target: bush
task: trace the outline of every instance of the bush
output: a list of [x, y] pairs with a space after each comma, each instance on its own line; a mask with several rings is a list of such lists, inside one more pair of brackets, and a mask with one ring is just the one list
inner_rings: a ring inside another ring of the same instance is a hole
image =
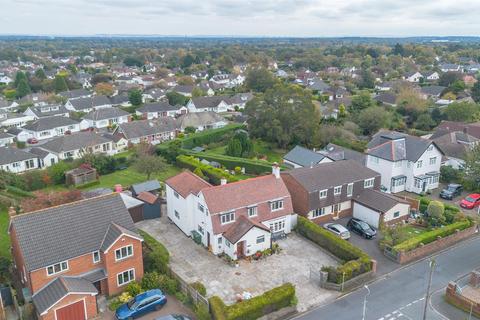
[[427, 244], [436, 241], [440, 237], [446, 237], [456, 232], [456, 230], [463, 230], [471, 227], [474, 223], [469, 219], [465, 219], [467, 220], [459, 221], [454, 223], [431, 231], [423, 233], [417, 236], [411, 238], [393, 247], [393, 250], [397, 252], [403, 251], [407, 252], [412, 250], [420, 246], [420, 244]]
[[146, 250], [144, 250], [144, 266], [145, 272], [153, 272], [166, 273], [168, 270], [169, 257], [169, 253], [167, 249], [160, 243], [146, 232], [139, 230], [140, 235], [143, 237]]
[[[212, 154], [208, 154], [202, 153], [200, 157], [209, 161], [214, 161], [218, 162], [227, 168], [231, 170], [235, 170], [235, 167], [244, 167], [246, 172], [249, 173], [259, 174], [266, 173], [270, 173], [272, 169], [272, 164], [268, 162], [260, 160], [256, 160], [233, 157], [224, 155]], [[197, 154], [187, 151], [183, 151], [185, 154], [193, 156]]]
[[[340, 238], [335, 235], [303, 217], [298, 217], [297, 226], [297, 231], [302, 235], [328, 251], [346, 263], [336, 268], [332, 267], [325, 267], [324, 270], [328, 272], [328, 280], [335, 283], [341, 283], [342, 281], [346, 281], [358, 275], [371, 270], [371, 258], [364, 252], [347, 241]], [[345, 273], [345, 277], [343, 279], [343, 273]]]
[[259, 296], [228, 306], [226, 306], [220, 298], [216, 296], [209, 299], [210, 307], [214, 320], [253, 320], [286, 307], [292, 306], [296, 303], [295, 288], [291, 283], [287, 283], [272, 289]]
[[192, 156], [182, 155], [178, 155], [176, 162], [178, 166], [189, 169], [194, 172], [199, 167], [205, 176], [206, 175], [211, 183], [216, 185], [220, 184], [222, 178], [226, 178], [228, 182], [232, 182], [240, 180], [238, 178], [221, 169], [212, 167], [212, 166], [204, 164], [196, 158]]
[[445, 224], [445, 208], [443, 203], [439, 201], [430, 201], [427, 208], [427, 214], [426, 219], [425, 219], [429, 226], [440, 226], [444, 224]]
[[198, 281], [191, 284], [191, 286], [196, 290], [203, 296], [206, 297], [207, 293], [206, 287], [200, 282]]
[[160, 276], [157, 272], [153, 271], [154, 272], [149, 272], [145, 273], [141, 281], [141, 287], [145, 290], [150, 290], [160, 288], [160, 281], [159, 276]]
[[40, 170], [33, 170], [24, 173], [25, 186], [26, 190], [31, 191], [39, 190], [45, 188], [51, 181], [50, 177], [49, 177], [47, 172]]
[[21, 197], [35, 197], [35, 195], [33, 193], [26, 191], [23, 190], [13, 186], [7, 186], [6, 189], [8, 193]]
[[442, 166], [440, 169], [440, 181], [444, 183], [456, 182], [460, 182], [462, 178], [462, 171], [461, 171], [450, 166]]
[[129, 295], [133, 297], [143, 292], [142, 286], [138, 283], [138, 282], [134, 281], [128, 284], [125, 289], [125, 292], [128, 292]]
[[64, 184], [65, 182], [65, 171], [72, 170], [75, 166], [76, 165], [72, 162], [65, 161], [61, 161], [51, 166], [47, 169], [48, 174], [54, 184]]
[[203, 304], [196, 304], [193, 309], [197, 320], [211, 320], [212, 318], [209, 312], [209, 309]]

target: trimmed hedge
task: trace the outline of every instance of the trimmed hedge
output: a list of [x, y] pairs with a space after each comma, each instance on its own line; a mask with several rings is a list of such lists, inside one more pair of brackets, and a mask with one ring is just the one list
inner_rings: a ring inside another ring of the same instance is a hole
[[473, 226], [473, 221], [466, 219], [467, 220], [459, 221], [454, 223], [431, 231], [420, 234], [405, 241], [393, 247], [393, 250], [397, 252], [402, 251], [410, 251], [420, 246], [420, 244], [427, 244], [436, 241], [440, 237], [446, 237], [453, 234], [458, 230], [463, 230]]
[[168, 269], [169, 257], [169, 253], [165, 246], [159, 242], [154, 238], [147, 233], [139, 229], [139, 234], [143, 237], [144, 241], [143, 243], [147, 250], [144, 250], [144, 264], [145, 272], [155, 272], [166, 273]]
[[221, 169], [208, 165], [204, 164], [196, 158], [192, 156], [180, 155], [176, 158], [176, 162], [178, 166], [189, 169], [192, 171], [194, 171], [199, 168], [203, 173], [204, 175], [208, 177], [209, 181], [213, 184], [219, 185], [222, 178], [226, 178], [228, 182], [234, 182], [239, 180], [238, 178]]
[[226, 306], [220, 298], [216, 296], [209, 299], [210, 306], [213, 319], [218, 320], [254, 320], [263, 316], [281, 309], [287, 307], [294, 305], [296, 300], [295, 295], [295, 287], [290, 283], [286, 283], [278, 287], [272, 289], [259, 296], [234, 304], [230, 306]]
[[337, 267], [327, 266], [322, 269], [328, 272], [328, 280], [335, 283], [341, 283], [343, 280], [346, 281], [356, 276], [371, 270], [371, 258], [363, 251], [347, 241], [340, 238], [304, 217], [299, 216], [297, 223], [297, 231], [303, 236], [307, 238], [345, 262], [344, 264]]
[[6, 189], [7, 192], [14, 195], [21, 197], [34, 197], [36, 196], [32, 193], [21, 189], [13, 186], [7, 186]]
[[244, 129], [246, 127], [241, 124], [233, 124], [217, 129], [207, 130], [197, 133], [191, 134], [182, 140], [182, 147], [186, 149], [191, 149], [195, 147], [212, 143], [226, 140], [226, 135], [230, 134], [235, 131], [240, 129]]
[[223, 155], [213, 154], [206, 153], [196, 154], [187, 150], [182, 150], [181, 152], [188, 155], [194, 155], [200, 157], [209, 161], [215, 161], [221, 164], [227, 168], [234, 171], [236, 167], [244, 167], [247, 173], [259, 174], [266, 173], [270, 173], [272, 170], [272, 164], [265, 161], [248, 159]]

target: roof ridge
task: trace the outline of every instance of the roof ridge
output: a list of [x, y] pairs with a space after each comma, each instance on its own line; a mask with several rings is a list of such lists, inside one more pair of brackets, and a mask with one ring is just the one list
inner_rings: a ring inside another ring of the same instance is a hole
[[269, 175], [264, 175], [250, 178], [242, 180], [236, 181], [222, 185], [213, 185], [210, 187], [206, 188], [204, 188], [209, 190], [212, 189], [218, 189], [218, 188], [227, 186], [236, 185], [242, 183], [248, 182], [253, 180], [257, 180], [264, 179], [268, 177], [274, 177], [274, 175], [272, 174], [267, 174]]

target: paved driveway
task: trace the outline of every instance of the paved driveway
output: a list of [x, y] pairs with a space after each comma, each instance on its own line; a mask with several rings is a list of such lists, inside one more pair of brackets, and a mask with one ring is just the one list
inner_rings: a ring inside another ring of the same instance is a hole
[[290, 234], [286, 239], [279, 242], [282, 252], [260, 261], [241, 261], [238, 268], [230, 266], [222, 259], [217, 257], [210, 253], [203, 247], [196, 244], [179, 230], [174, 224], [170, 223], [166, 217], [153, 220], [148, 220], [137, 223], [137, 227], [147, 232], [166, 246], [170, 252], [171, 256], [170, 262], [173, 270], [188, 282], [200, 281], [207, 287], [207, 296], [218, 295], [228, 304], [234, 303], [237, 295], [246, 291], [251, 293], [255, 296], [286, 282], [292, 282], [296, 287], [299, 302], [298, 307], [299, 311], [304, 311], [311, 307], [330, 301], [337, 297], [339, 293], [320, 288], [317, 278], [311, 276], [311, 270], [317, 271], [324, 265], [336, 265], [337, 261], [314, 244], [294, 233]]

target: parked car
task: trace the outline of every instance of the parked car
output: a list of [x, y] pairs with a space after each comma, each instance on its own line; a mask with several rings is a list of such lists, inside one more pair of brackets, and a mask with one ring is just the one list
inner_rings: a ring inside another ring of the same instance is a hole
[[35, 138], [29, 138], [27, 141], [28, 144], [37, 144], [38, 142], [39, 141]]
[[348, 229], [354, 232], [367, 239], [371, 239], [375, 238], [376, 234], [376, 230], [367, 223], [365, 221], [355, 218], [351, 218], [348, 223], [347, 225]]
[[172, 314], [170, 315], [168, 315], [157, 318], [154, 320], [193, 320], [189, 317], [184, 315]]
[[455, 197], [460, 195], [463, 190], [463, 186], [458, 184], [448, 184], [447, 187], [442, 190], [439, 195], [442, 198], [447, 200], [451, 200]]
[[115, 315], [118, 320], [128, 320], [136, 318], [153, 311], [158, 310], [162, 307], [167, 303], [167, 299], [161, 290], [157, 289], [153, 289], [142, 293], [136, 296], [126, 303], [117, 308]]
[[342, 239], [347, 240], [350, 238], [350, 232], [343, 226], [339, 224], [335, 223], [327, 223], [323, 225], [324, 228], [338, 236]]
[[473, 209], [479, 205], [480, 203], [480, 194], [470, 194], [470, 195], [466, 197], [460, 202], [460, 206], [463, 208], [469, 209]]

